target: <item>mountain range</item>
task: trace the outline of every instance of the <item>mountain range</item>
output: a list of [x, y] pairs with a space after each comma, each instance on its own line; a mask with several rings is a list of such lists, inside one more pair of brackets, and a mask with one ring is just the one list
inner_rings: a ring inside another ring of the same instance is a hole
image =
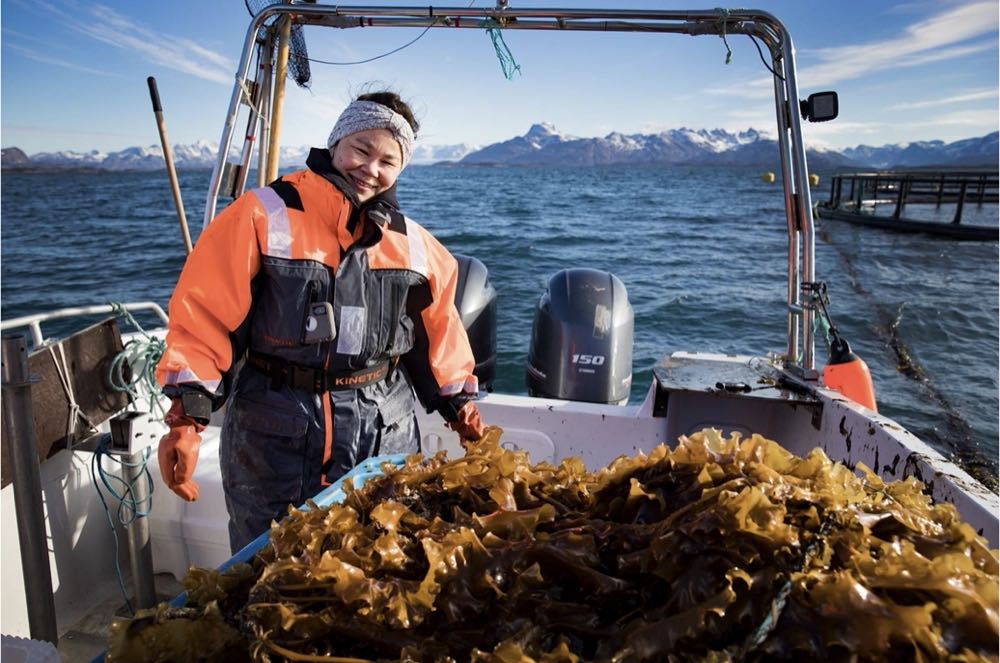
[[[465, 144], [434, 146], [417, 144], [412, 159], [414, 165], [444, 164], [456, 166], [582, 166], [607, 165], [722, 165], [778, 167], [778, 148], [775, 140], [752, 128], [735, 133], [720, 129], [715, 130], [679, 128], [652, 134], [623, 134], [614, 132], [602, 137], [582, 138], [564, 134], [547, 122], [532, 126], [524, 135], [483, 147]], [[807, 159], [812, 170], [860, 167], [876, 168], [946, 166], [953, 167], [998, 166], [998, 131], [983, 136], [947, 143], [937, 140], [874, 147], [863, 145], [838, 151], [819, 147], [807, 147]], [[160, 146], [128, 148], [112, 153], [63, 151], [40, 153], [29, 156], [16, 147], [3, 148], [1, 161], [3, 170], [91, 169], [116, 171], [161, 169], [165, 166]], [[172, 146], [176, 169], [204, 169], [214, 167], [218, 146], [205, 140], [193, 144]], [[309, 147], [286, 147], [281, 149], [279, 163], [281, 168], [294, 168], [304, 164]], [[238, 153], [233, 149], [231, 160], [238, 161]]]

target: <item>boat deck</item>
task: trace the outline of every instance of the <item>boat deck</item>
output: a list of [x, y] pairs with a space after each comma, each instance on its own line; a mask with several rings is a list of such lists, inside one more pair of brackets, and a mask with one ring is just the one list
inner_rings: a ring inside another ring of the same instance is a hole
[[[92, 607], [75, 621], [60, 629], [57, 649], [61, 663], [89, 663], [106, 651], [112, 623], [115, 618], [127, 617], [131, 614], [117, 585], [113, 584], [102, 588]], [[157, 573], [154, 578], [158, 601], [169, 601], [184, 591], [183, 585], [170, 573]], [[125, 576], [126, 587], [132, 587], [131, 577]]]

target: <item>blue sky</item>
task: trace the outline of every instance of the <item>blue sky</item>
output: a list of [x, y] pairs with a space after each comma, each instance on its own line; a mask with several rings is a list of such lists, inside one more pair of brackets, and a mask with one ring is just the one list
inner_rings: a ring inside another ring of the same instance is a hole
[[[772, 86], [749, 37], [729, 36], [733, 62], [725, 65], [725, 46], [720, 38], [659, 35], [507, 31], [504, 38], [522, 72], [506, 81], [488, 36], [483, 31], [434, 29], [400, 52], [367, 64], [347, 66], [313, 65], [313, 83], [308, 91], [290, 85], [282, 142], [286, 145], [321, 145], [341, 108], [371, 80], [397, 89], [413, 104], [423, 125], [419, 140], [430, 145], [491, 143], [525, 133], [532, 123], [547, 121], [563, 133], [590, 137], [612, 132], [647, 133], [678, 127], [770, 130], [774, 125]], [[0, 143], [34, 153], [59, 150], [112, 150], [159, 143], [145, 81], [150, 74], [157, 78], [171, 142], [218, 141], [232, 90], [232, 79], [249, 18], [243, 0], [2, 0], [0, 16]], [[796, 48], [801, 94], [833, 88], [840, 93], [841, 117], [832, 123], [805, 125], [807, 141], [836, 148], [935, 139], [950, 141], [985, 134], [998, 129], [998, 5], [996, 1], [780, 0], [755, 5], [776, 15], [790, 29]], [[306, 30], [309, 56], [327, 61], [365, 60], [405, 44], [419, 34], [411, 29]], [[636, 7], [714, 9], [718, 2], [629, 2]], [[511, 6], [620, 6], [620, 2], [565, 2], [510, 0]], [[493, 6], [493, 1], [474, 0], [475, 6]], [[386, 0], [379, 4], [419, 5]]]

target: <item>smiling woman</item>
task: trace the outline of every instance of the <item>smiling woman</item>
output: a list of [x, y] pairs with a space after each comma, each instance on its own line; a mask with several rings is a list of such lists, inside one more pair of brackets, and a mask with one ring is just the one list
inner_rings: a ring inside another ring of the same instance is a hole
[[[378, 92], [356, 99], [342, 112], [329, 137], [327, 150], [312, 149], [305, 169], [243, 194], [211, 222], [188, 259], [171, 300], [167, 345], [156, 376], [173, 402], [165, 421], [172, 428], [159, 445], [160, 471], [167, 486], [185, 500], [196, 501], [200, 491], [193, 479], [201, 433], [213, 413], [228, 402], [219, 455], [233, 552], [239, 550], [283, 515], [288, 503], [301, 503], [341, 477], [358, 462], [376, 454], [420, 451], [414, 396], [429, 412], [436, 409], [463, 439], [477, 439], [483, 431], [473, 399], [478, 393], [473, 354], [454, 303], [458, 263], [433, 236], [398, 210], [395, 182], [411, 156], [417, 121], [396, 93]], [[239, 359], [246, 355], [246, 369], [237, 371]]]
[[393, 186], [400, 173], [410, 160], [416, 133], [419, 127], [409, 106], [394, 92], [377, 92], [363, 95], [349, 105], [341, 115], [330, 135], [327, 142], [333, 156], [334, 168], [347, 178], [360, 202], [364, 202]]
[[389, 132], [383, 129], [370, 129], [350, 136], [331, 148], [333, 156], [335, 168], [346, 176], [360, 202], [365, 202], [379, 193], [388, 189], [394, 184], [401, 170], [402, 156], [399, 147]]

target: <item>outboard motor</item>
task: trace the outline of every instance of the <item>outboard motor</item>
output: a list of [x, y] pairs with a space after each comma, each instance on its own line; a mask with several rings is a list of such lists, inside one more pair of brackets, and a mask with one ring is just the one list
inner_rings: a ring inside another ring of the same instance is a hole
[[550, 279], [547, 290], [540, 298], [536, 307], [527, 367], [528, 395], [588, 402], [626, 404], [629, 396], [632, 376], [633, 312], [624, 284], [611, 273], [591, 269], [578, 268], [559, 271]]
[[492, 392], [496, 371], [496, 293], [488, 278], [488, 270], [482, 262], [470, 256], [455, 254], [454, 256], [458, 262], [458, 279], [455, 298], [455, 304], [467, 333], [476, 363], [474, 373], [478, 378], [480, 389]]

